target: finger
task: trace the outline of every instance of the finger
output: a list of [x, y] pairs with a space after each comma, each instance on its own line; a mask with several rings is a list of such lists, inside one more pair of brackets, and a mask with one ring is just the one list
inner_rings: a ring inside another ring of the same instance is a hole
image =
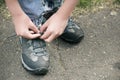
[[39, 31], [37, 27], [36, 27], [32, 21], [31, 20], [29, 27], [30, 29], [36, 33], [39, 33]]
[[32, 34], [30, 38], [32, 39], [40, 37], [40, 34]]
[[32, 39], [39, 37], [40, 37], [40, 34], [31, 34], [30, 32], [26, 32], [24, 36], [25, 38]]
[[30, 34], [34, 34], [34, 31], [30, 31], [29, 30]]
[[55, 38], [59, 37], [56, 35], [52, 35], [50, 36], [46, 39], [44, 40], [47, 42], [52, 42]]
[[51, 34], [51, 32], [47, 31], [45, 32], [44, 33], [41, 37], [41, 39], [47, 39]]
[[40, 32], [45, 32], [48, 26], [47, 24], [49, 23], [45, 22], [40, 28]]

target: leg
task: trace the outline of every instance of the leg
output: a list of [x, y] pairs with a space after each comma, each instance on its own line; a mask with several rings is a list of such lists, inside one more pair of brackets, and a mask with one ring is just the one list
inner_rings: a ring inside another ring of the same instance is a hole
[[[70, 43], [77, 43], [81, 41], [84, 36], [84, 32], [83, 31], [80, 27], [80, 26], [76, 24], [76, 23], [71, 20], [73, 19], [69, 19], [68, 24], [64, 32], [64, 33], [59, 37], [66, 41]], [[52, 10], [48, 10], [50, 11], [44, 13], [44, 16], [46, 20], [58, 10], [58, 7], [59, 7], [62, 2], [62, 0], [58, 0], [61, 2], [56, 2], [56, 0], [53, 2], [51, 1], [53, 0], [46, 0], [49, 1], [54, 5], [51, 6], [52, 8]], [[59, 6], [57, 6], [56, 8], [55, 4], [59, 4]], [[49, 6], [51, 5], [47, 5]]]
[[[49, 62], [49, 54], [48, 54], [46, 49], [46, 45], [44, 41], [37, 38], [38, 39], [34, 39], [30, 40], [22, 37], [20, 39], [22, 47], [22, 58], [21, 56], [22, 63], [25, 69], [35, 74], [46, 74], [48, 72]], [[60, 6], [61, 0], [55, 0], [54, 2], [51, 0], [37, 0], [33, 1], [25, 0], [19, 0], [19, 2], [22, 8], [25, 12], [31, 19], [36, 26], [38, 27], [38, 25], [44, 23], [45, 19], [43, 16], [42, 14], [41, 16], [42, 13], [47, 11], [50, 10], [54, 9], [54, 7]], [[53, 3], [57, 2], [57, 5]], [[34, 5], [35, 4], [37, 5]]]
[[[31, 39], [28, 39], [21, 37], [20, 40], [22, 48], [22, 54], [21, 58], [23, 66], [25, 69], [35, 74], [46, 74], [48, 72], [49, 62], [49, 55], [46, 49], [46, 43], [42, 40], [38, 38], [30, 40]], [[42, 23], [43, 19], [42, 17], [38, 17], [42, 12], [43, 11], [45, 10], [40, 7], [43, 7], [42, 2], [41, 0], [29, 1], [31, 0], [19, 0], [19, 2], [22, 8], [26, 14], [30, 17], [34, 24], [38, 27], [38, 25]], [[37, 5], [34, 5], [35, 4]]]
[[[62, 39], [70, 43], [77, 43], [81, 41], [84, 36], [84, 33], [80, 26], [76, 24], [76, 23], [71, 20], [73, 19], [69, 19], [67, 26], [64, 32], [60, 37]], [[55, 8], [46, 12], [45, 11], [43, 16], [45, 20], [45, 21], [51, 16], [59, 9], [57, 8]]]
[[[42, 40], [38, 38], [30, 40], [22, 37], [20, 39], [22, 47], [22, 55], [21, 60], [22, 58], [22, 63], [25, 69], [35, 74], [38, 74], [43, 75], [47, 73], [48, 72], [49, 62], [49, 55], [46, 49], [46, 45], [45, 41]], [[40, 24], [41, 24], [42, 19], [40, 17], [40, 21], [39, 19], [34, 19], [32, 20], [35, 25], [38, 26]]]

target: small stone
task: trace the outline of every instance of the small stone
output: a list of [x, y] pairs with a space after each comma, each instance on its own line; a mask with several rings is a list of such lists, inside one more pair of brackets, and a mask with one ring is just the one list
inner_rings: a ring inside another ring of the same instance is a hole
[[101, 6], [98, 8], [102, 9], [105, 7]]
[[15, 73], [11, 73], [12, 77], [14, 74]]
[[93, 74], [96, 76], [98, 74], [94, 72]]
[[104, 54], [107, 54], [105, 53], [107, 52], [103, 51]]
[[105, 15], [104, 18], [105, 19], [106, 19]]
[[95, 36], [91, 35], [90, 38], [93, 38]]
[[111, 11], [110, 15], [112, 16], [116, 16], [117, 14], [117, 12], [115, 11]]

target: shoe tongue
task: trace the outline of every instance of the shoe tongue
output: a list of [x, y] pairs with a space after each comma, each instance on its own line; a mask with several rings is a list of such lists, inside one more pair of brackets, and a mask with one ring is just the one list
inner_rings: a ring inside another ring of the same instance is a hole
[[42, 54], [43, 55], [46, 51], [45, 47], [46, 49], [46, 45], [44, 41], [40, 39], [37, 39], [33, 40], [32, 44], [33, 42], [33, 47], [34, 51], [37, 55], [41, 55]]
[[46, 45], [44, 41], [40, 39], [34, 39], [32, 43], [33, 43], [33, 49], [42, 48], [44, 48]]

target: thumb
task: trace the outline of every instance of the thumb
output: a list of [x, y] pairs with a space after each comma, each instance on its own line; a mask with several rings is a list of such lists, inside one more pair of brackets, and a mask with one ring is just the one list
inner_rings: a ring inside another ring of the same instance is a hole
[[25, 32], [27, 33], [23, 36], [29, 39], [33, 39], [39, 37], [41, 35], [39, 34], [32, 34], [28, 32]]
[[31, 37], [29, 38], [33, 39], [41, 36], [39, 35], [41, 34], [34, 34], [29, 36]]
[[41, 33], [45, 32], [48, 26], [48, 22], [45, 22], [40, 28], [40, 32], [43, 32]]

